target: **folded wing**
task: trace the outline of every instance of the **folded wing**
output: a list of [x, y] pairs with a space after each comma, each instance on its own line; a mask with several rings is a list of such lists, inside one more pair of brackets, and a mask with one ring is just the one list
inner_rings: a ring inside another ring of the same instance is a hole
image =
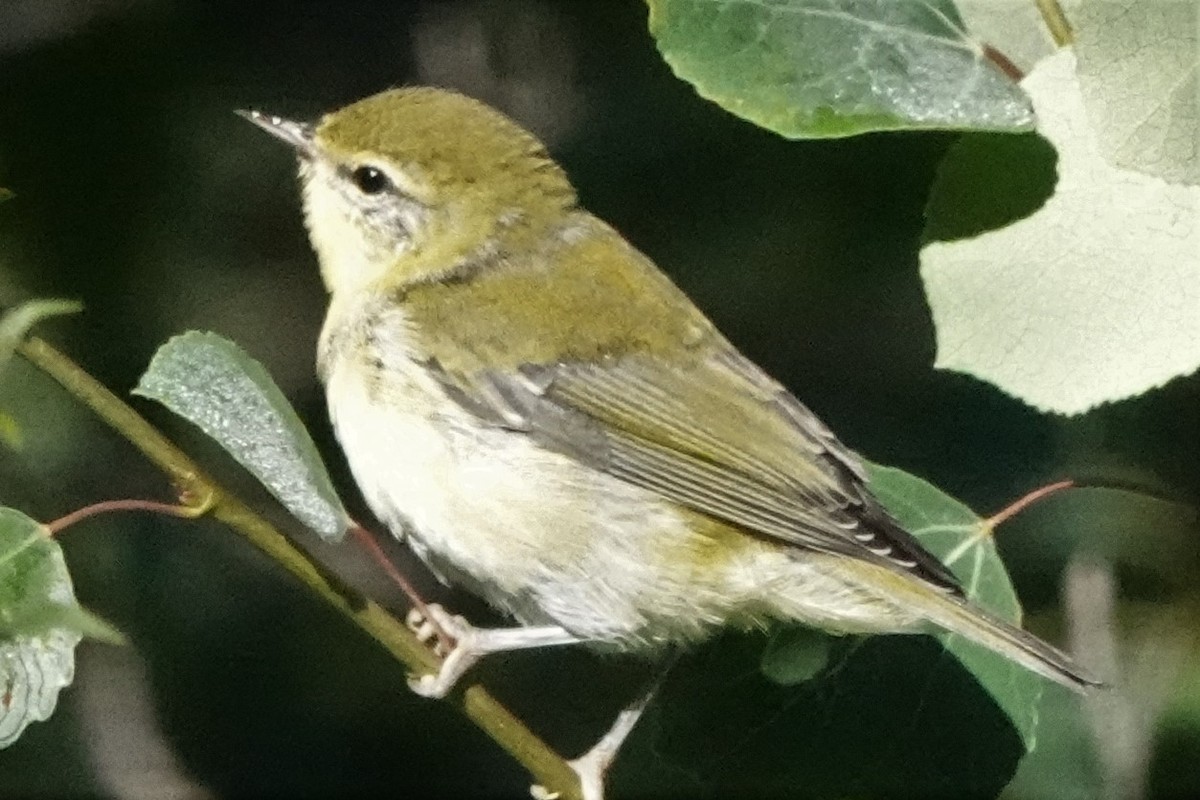
[[437, 371], [450, 395], [481, 418], [520, 435], [534, 436], [543, 444], [602, 471], [746, 531], [791, 546], [857, 558], [911, 574], [946, 592], [961, 596], [959, 583], [949, 570], [886, 513], [868, 491], [863, 466], [806, 407], [726, 343], [680, 367], [648, 356], [634, 355], [597, 362], [523, 366], [514, 374], [481, 373], [458, 375]]

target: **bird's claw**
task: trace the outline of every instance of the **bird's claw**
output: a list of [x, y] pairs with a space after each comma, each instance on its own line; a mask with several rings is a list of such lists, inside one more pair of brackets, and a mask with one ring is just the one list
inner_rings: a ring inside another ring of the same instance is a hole
[[423, 644], [429, 646], [432, 640], [436, 639], [431, 648], [436, 655], [444, 658], [453, 650], [461, 632], [472, 629], [462, 616], [448, 614], [440, 604], [429, 604], [425, 606], [428, 616], [420, 608], [412, 607], [405, 616], [405, 624]]
[[436, 636], [438, 640], [433, 652], [444, 659], [437, 674], [426, 674], [411, 677], [408, 682], [411, 690], [420, 696], [437, 699], [447, 695], [466, 671], [476, 662], [483, 652], [473, 646], [476, 633], [474, 627], [461, 616], [449, 614], [440, 604], [428, 604], [428, 618], [417, 609], [411, 609], [406, 616], [406, 624], [422, 642], [427, 643]]

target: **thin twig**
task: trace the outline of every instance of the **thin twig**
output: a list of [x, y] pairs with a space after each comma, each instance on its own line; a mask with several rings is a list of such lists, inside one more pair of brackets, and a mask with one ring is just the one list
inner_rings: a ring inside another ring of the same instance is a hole
[[[245, 503], [206, 476], [192, 460], [123, 401], [75, 363], [42, 340], [32, 337], [17, 348], [21, 355], [60, 384], [144, 454], [188, 496], [209, 498], [211, 516], [239, 533], [384, 647], [395, 659], [415, 674], [436, 671], [439, 661], [401, 621], [345, 585]], [[560, 792], [563, 800], [581, 800], [578, 778], [568, 763], [479, 685], [475, 684], [449, 696], [448, 701], [456, 705], [472, 722], [528, 769], [536, 783]]]
[[1071, 480], [1063, 480], [1036, 489], [1019, 498], [1001, 510], [984, 521], [986, 528], [990, 530], [1007, 521], [1036, 502], [1052, 494], [1065, 489], [1074, 487], [1075, 483]]
[[155, 501], [139, 499], [120, 499], [98, 502], [81, 508], [44, 525], [52, 535], [56, 535], [63, 530], [87, 518], [107, 513], [126, 511], [141, 511], [169, 515], [184, 518], [195, 518], [204, 514], [205, 508], [162, 503]]
[[1074, 33], [1058, 0], [1034, 0], [1056, 45], [1060, 47], [1065, 47], [1074, 43]]

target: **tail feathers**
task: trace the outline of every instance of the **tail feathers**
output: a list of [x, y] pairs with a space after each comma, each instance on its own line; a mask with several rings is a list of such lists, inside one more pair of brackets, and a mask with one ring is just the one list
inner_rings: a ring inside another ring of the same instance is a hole
[[1070, 656], [1026, 631], [979, 608], [960, 598], [944, 596], [924, 610], [926, 617], [937, 626], [983, 646], [1048, 679], [1081, 693], [1091, 688], [1103, 686], [1102, 682], [1074, 661]]

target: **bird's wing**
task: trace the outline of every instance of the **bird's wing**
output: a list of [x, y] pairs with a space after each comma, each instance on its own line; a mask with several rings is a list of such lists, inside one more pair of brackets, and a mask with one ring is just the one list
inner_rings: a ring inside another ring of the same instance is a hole
[[604, 472], [751, 533], [797, 547], [858, 558], [912, 574], [950, 593], [961, 594], [959, 583], [949, 570], [885, 512], [869, 492], [862, 464], [808, 409], [726, 342], [682, 368], [639, 354], [595, 362], [523, 366], [514, 373], [452, 374], [431, 363], [450, 396], [485, 421], [536, 438], [543, 444]]

